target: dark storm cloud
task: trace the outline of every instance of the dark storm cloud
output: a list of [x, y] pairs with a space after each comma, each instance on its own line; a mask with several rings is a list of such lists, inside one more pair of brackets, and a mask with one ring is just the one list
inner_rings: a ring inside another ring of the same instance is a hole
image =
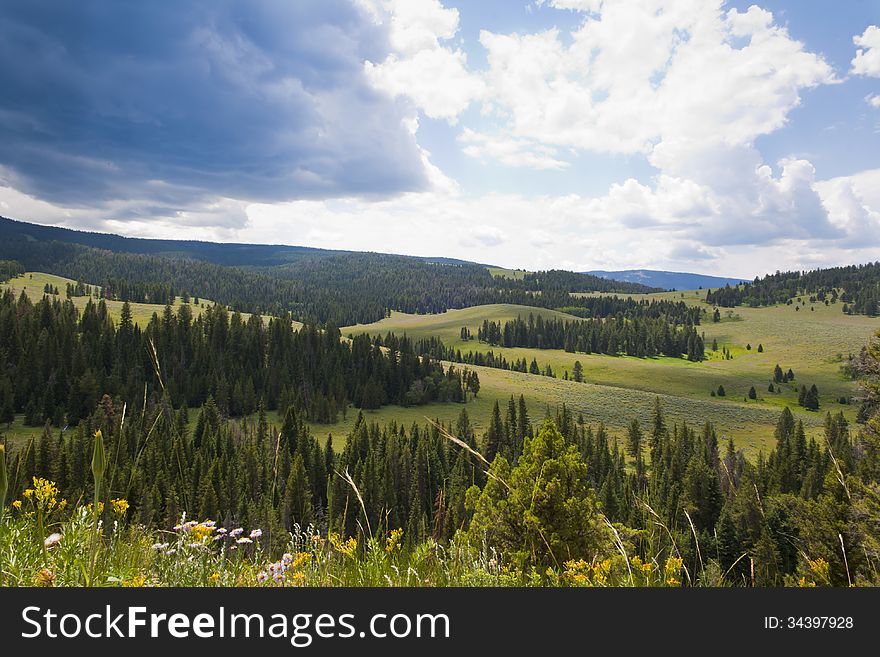
[[401, 110], [388, 98], [372, 90], [363, 77], [363, 59], [383, 59], [387, 36], [347, 1], [210, 0], [191, 2], [82, 0], [62, 3], [39, 0], [5, 1], [0, 9], [0, 181], [44, 200], [67, 205], [90, 206], [113, 200], [145, 198], [158, 206], [176, 207], [220, 196], [259, 201], [369, 194], [381, 195], [425, 187], [426, 180], [414, 137], [401, 126]]

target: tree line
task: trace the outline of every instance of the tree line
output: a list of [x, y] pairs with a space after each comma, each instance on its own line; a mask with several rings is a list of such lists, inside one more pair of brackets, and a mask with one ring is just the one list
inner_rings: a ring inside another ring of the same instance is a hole
[[197, 318], [187, 303], [174, 310], [168, 305], [143, 328], [133, 323], [129, 303], [123, 304], [118, 324], [112, 322], [104, 300], [90, 300], [80, 314], [71, 301], [45, 296], [35, 304], [23, 292], [17, 300], [9, 289], [0, 298], [0, 421], [10, 421], [13, 413], [24, 413], [27, 425], [41, 425], [47, 420], [57, 427], [72, 425], [89, 416], [103, 393], [141, 407], [145, 396], [163, 391], [174, 407], [199, 407], [212, 397], [221, 414], [235, 416], [253, 413], [262, 399], [268, 410], [294, 408], [299, 415], [314, 422], [334, 422], [349, 404], [363, 408], [377, 408], [386, 404], [417, 405], [437, 400], [463, 402], [479, 388], [477, 373], [453, 367], [445, 368], [437, 361], [417, 354], [411, 340], [404, 337], [382, 346], [364, 335], [343, 341], [337, 328], [307, 325], [296, 331], [289, 316], [268, 319], [228, 312], [223, 306], [209, 306]]
[[488, 344], [506, 347], [524, 347], [542, 349], [562, 349], [571, 353], [597, 353], [617, 356], [621, 354], [639, 357], [653, 357], [662, 355], [679, 358], [683, 356], [692, 361], [703, 360], [705, 356], [703, 339], [692, 324], [671, 324], [666, 315], [652, 317], [648, 315], [627, 317], [621, 314], [603, 319], [571, 321], [551, 317], [547, 319], [530, 314], [527, 320], [520, 317], [503, 323], [485, 320], [478, 330], [477, 339]]
[[845, 313], [876, 316], [880, 313], [880, 261], [866, 264], [804, 271], [777, 272], [735, 287], [727, 286], [708, 291], [706, 298], [708, 303], [723, 307], [746, 305], [753, 307], [788, 303], [794, 298], [807, 296], [812, 303], [836, 304], [840, 302]]

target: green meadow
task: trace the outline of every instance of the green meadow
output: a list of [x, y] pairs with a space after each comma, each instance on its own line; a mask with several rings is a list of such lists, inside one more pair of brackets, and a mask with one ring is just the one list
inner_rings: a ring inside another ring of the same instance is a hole
[[[856, 405], [837, 403], [840, 397], [850, 398], [857, 393], [857, 385], [842, 374], [841, 365], [850, 354], [856, 354], [880, 327], [880, 319], [842, 314], [840, 305], [811, 304], [722, 310], [722, 320], [716, 324], [711, 317], [712, 308], [704, 303], [705, 290], [638, 295], [633, 297], [679, 299], [704, 307], [708, 313], [700, 329], [704, 333], [708, 359], [698, 363], [672, 358], [641, 358], [578, 354], [557, 350], [503, 348], [460, 338], [460, 330], [465, 325], [475, 334], [483, 320], [505, 321], [530, 314], [575, 319], [563, 313], [515, 305], [486, 305], [432, 315], [394, 314], [374, 324], [345, 327], [342, 333], [405, 334], [416, 339], [433, 335], [460, 351], [493, 351], [509, 360], [536, 359], [541, 367], [550, 364], [557, 378], [479, 367], [481, 389], [478, 399], [466, 406], [477, 426], [483, 426], [496, 399], [505, 404], [511, 395], [525, 394], [533, 413], [541, 414], [564, 403], [590, 423], [602, 421], [619, 435], [633, 416], [646, 423], [657, 395], [672, 420], [699, 424], [713, 421], [724, 435], [729, 435], [752, 456], [771, 445], [774, 425], [782, 408], [788, 406], [814, 436], [820, 431], [826, 411], [843, 412], [850, 421], [855, 417]], [[426, 415], [450, 421], [457, 417], [461, 406], [436, 405], [417, 409], [384, 408], [371, 414], [377, 420], [419, 421]], [[820, 412], [807, 411], [796, 404], [799, 386], [815, 384], [820, 391]], [[768, 389], [776, 364], [795, 373], [795, 381], [772, 393]], [[583, 365], [585, 384], [565, 380], [564, 375], [571, 372], [576, 360]], [[726, 389], [724, 398], [710, 395], [720, 385]], [[748, 400], [748, 390], [754, 385], [758, 399]], [[724, 347], [733, 356], [729, 360], [722, 357]], [[719, 351], [710, 351], [714, 339]]]
[[[77, 283], [74, 280], [59, 276], [38, 272], [28, 272], [21, 276], [13, 279], [2, 285], [0, 289], [10, 288], [17, 297], [23, 290], [34, 303], [43, 297], [45, 285], [48, 284], [59, 290], [58, 299], [66, 299], [65, 292], [67, 283]], [[164, 312], [165, 306], [161, 304], [154, 304], [130, 302], [133, 322], [143, 328], [147, 326], [154, 314], [160, 315]], [[112, 300], [105, 300], [112, 321], [118, 321], [124, 302]], [[212, 300], [200, 298], [198, 304], [190, 303], [194, 318], [199, 316], [207, 308], [215, 304]], [[78, 310], [82, 311], [90, 300], [89, 296], [79, 296], [71, 299]], [[183, 303], [182, 297], [177, 297], [172, 307], [176, 312]], [[250, 313], [240, 313], [245, 321], [250, 317]], [[100, 291], [100, 286], [93, 285], [93, 290]], [[296, 327], [302, 326], [300, 322], [293, 322]], [[90, 297], [94, 302], [98, 302], [97, 297]]]
[[[550, 364], [557, 378], [476, 366], [481, 382], [480, 394], [466, 404], [438, 403], [415, 407], [388, 406], [364, 413], [368, 421], [395, 422], [407, 426], [433, 419], [452, 424], [464, 407], [478, 431], [485, 429], [495, 401], [505, 405], [511, 396], [524, 395], [534, 419], [565, 405], [588, 423], [602, 422], [618, 437], [632, 418], [648, 423], [655, 399], [658, 395], [670, 421], [698, 424], [710, 421], [752, 456], [772, 445], [774, 425], [782, 408], [788, 406], [814, 436], [820, 432], [826, 411], [841, 412], [852, 421], [857, 405], [838, 403], [840, 397], [851, 399], [857, 392], [857, 384], [844, 376], [840, 367], [850, 354], [856, 354], [880, 327], [880, 319], [842, 314], [840, 305], [797, 304], [760, 308], [722, 309], [722, 321], [712, 322], [712, 308], [704, 303], [705, 290], [627, 296], [639, 299], [680, 299], [707, 310], [700, 330], [705, 336], [707, 360], [696, 363], [682, 359], [618, 357], [569, 353], [564, 351], [498, 347], [460, 338], [461, 327], [468, 327], [474, 335], [484, 320], [502, 322], [530, 315], [574, 321], [577, 317], [552, 310], [508, 304], [483, 305], [426, 316], [396, 312], [381, 321], [342, 328], [343, 335], [402, 333], [416, 339], [436, 336], [460, 351], [493, 351], [511, 361], [536, 359], [541, 367]], [[35, 301], [43, 297], [45, 284], [59, 288], [61, 298], [70, 279], [34, 271], [5, 283], [17, 295], [23, 291]], [[334, 425], [312, 423], [313, 432], [325, 440], [329, 434], [340, 447], [357, 418], [359, 409], [349, 408]], [[820, 391], [820, 412], [807, 411], [796, 404], [799, 386], [815, 384]], [[134, 321], [145, 327], [154, 313], [163, 313], [164, 305], [131, 303]], [[776, 364], [795, 373], [795, 381], [772, 393], [767, 390]], [[21, 416], [2, 432], [15, 441], [39, 435], [41, 428], [24, 427]], [[583, 365], [583, 384], [564, 379], [572, 372], [576, 360]], [[123, 302], [106, 301], [111, 317], [117, 321]], [[191, 307], [196, 317], [213, 302], [202, 299]], [[71, 300], [81, 311], [90, 299], [77, 296]], [[522, 276], [523, 271], [500, 270], [493, 275]], [[271, 412], [269, 422], [280, 427], [282, 417]], [[758, 399], [748, 400], [748, 390], [754, 385]], [[726, 397], [710, 395], [723, 385]], [[721, 357], [725, 347], [732, 359]], [[715, 340], [719, 351], [710, 350]], [[174, 309], [183, 302], [177, 298]]]

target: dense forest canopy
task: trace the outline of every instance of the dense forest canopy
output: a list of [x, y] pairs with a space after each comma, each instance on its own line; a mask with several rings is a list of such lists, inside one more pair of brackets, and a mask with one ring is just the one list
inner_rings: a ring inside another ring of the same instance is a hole
[[746, 305], [755, 307], [785, 303], [799, 297], [812, 303], [839, 304], [844, 312], [874, 316], [880, 315], [880, 262], [808, 271], [777, 272], [736, 287], [728, 286], [709, 291], [705, 297], [708, 303], [723, 307]]
[[569, 353], [604, 354], [615, 356], [622, 354], [643, 358], [663, 355], [678, 358], [684, 355], [691, 361], [704, 360], [704, 341], [695, 328], [700, 319], [700, 310], [686, 305], [654, 301], [631, 306], [603, 319], [573, 321], [530, 315], [527, 320], [520, 317], [503, 323], [485, 320], [477, 332], [477, 339], [488, 344], [504, 347], [527, 347], [535, 349], [563, 349]]
[[[593, 302], [573, 296], [569, 293], [587, 291], [638, 293], [654, 291], [644, 286], [567, 272], [543, 272], [523, 281], [494, 278], [484, 265], [440, 258], [431, 259], [383, 254], [339, 252], [293, 247], [271, 247], [132, 239], [37, 226], [0, 218], [0, 257], [14, 259], [31, 271], [45, 271], [100, 287], [107, 298], [128, 301], [169, 303], [175, 294], [207, 298], [243, 312], [279, 315], [289, 312], [298, 320], [342, 326], [379, 320], [393, 310], [414, 313], [431, 313], [489, 303], [511, 303], [548, 308], [569, 308], [577, 314], [592, 316]], [[283, 259], [271, 255], [282, 249]]]
[[34, 305], [24, 293], [16, 300], [8, 289], [0, 298], [0, 422], [10, 422], [15, 413], [24, 413], [27, 424], [40, 426], [47, 420], [57, 427], [74, 425], [90, 414], [103, 393], [136, 407], [146, 394], [163, 393], [175, 407], [199, 407], [212, 398], [222, 416], [254, 413], [261, 402], [269, 409], [294, 409], [303, 419], [333, 423], [349, 404], [370, 409], [386, 404], [418, 405], [437, 400], [462, 402], [480, 387], [475, 373], [450, 367], [445, 370], [437, 361], [415, 354], [412, 342], [404, 337], [380, 347], [363, 334], [347, 342], [332, 325], [321, 329], [309, 324], [295, 331], [288, 316], [264, 321], [255, 314], [245, 321], [239, 313], [229, 313], [223, 306], [212, 306], [195, 318], [189, 305], [181, 305], [176, 312], [167, 306], [161, 317], [156, 314], [144, 329], [132, 323], [130, 308], [125, 303], [118, 326], [110, 320], [104, 301], [89, 301], [81, 316], [71, 301], [45, 296]]

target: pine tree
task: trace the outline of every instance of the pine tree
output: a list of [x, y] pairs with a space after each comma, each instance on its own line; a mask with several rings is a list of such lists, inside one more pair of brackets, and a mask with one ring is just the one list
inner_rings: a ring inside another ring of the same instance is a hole
[[287, 531], [292, 531], [294, 524], [299, 524], [300, 528], [305, 528], [314, 522], [312, 498], [312, 492], [302, 454], [296, 453], [286, 483], [284, 493], [282, 523]]
[[495, 457], [503, 447], [504, 439], [504, 428], [501, 417], [499, 403], [496, 401], [493, 408], [492, 415], [489, 426], [484, 438], [483, 447], [483, 455], [490, 464]]
[[751, 386], [749, 390], [748, 395], [749, 399], [754, 400], [758, 399], [757, 398], [757, 394], [756, 390], [754, 386]]
[[630, 456], [635, 457], [641, 453], [641, 445], [643, 438], [641, 429], [637, 419], [633, 419], [629, 426], [627, 436], [627, 449]]
[[806, 390], [804, 395], [803, 406], [809, 410], [818, 410], [819, 406], [819, 396], [817, 388], [814, 383], [810, 388], [811, 389]]

